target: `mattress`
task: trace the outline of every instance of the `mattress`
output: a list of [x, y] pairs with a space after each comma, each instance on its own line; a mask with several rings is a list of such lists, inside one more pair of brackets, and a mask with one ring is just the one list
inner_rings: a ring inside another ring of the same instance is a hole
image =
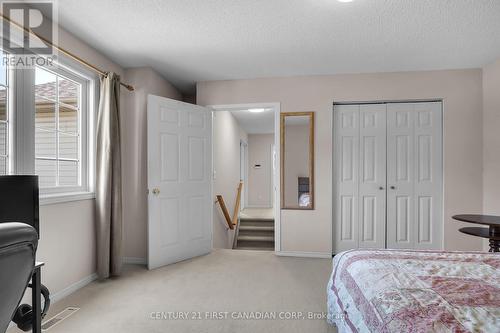
[[500, 254], [473, 252], [447, 252], [400, 250], [365, 250], [359, 249], [338, 253], [333, 260], [333, 271], [327, 287], [329, 323], [335, 324], [340, 332], [500, 332]]

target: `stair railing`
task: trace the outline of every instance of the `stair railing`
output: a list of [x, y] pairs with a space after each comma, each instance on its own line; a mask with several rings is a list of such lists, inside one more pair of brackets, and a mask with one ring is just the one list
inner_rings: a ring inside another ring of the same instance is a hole
[[222, 196], [223, 195], [216, 195], [217, 201], [215, 202], [220, 204], [219, 205], [221, 209], [229, 229], [234, 230], [235, 226], [237, 225], [239, 213], [240, 206], [241, 194], [243, 183], [244, 182], [240, 182], [238, 186], [235, 205], [232, 220], [226, 206], [226, 205]]

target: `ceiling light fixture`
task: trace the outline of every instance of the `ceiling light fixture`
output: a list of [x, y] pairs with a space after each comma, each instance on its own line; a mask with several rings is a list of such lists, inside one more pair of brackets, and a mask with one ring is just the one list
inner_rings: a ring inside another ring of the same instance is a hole
[[248, 109], [249, 112], [256, 113], [260, 113], [265, 111], [265, 109], [263, 108], [256, 108], [252, 109]]

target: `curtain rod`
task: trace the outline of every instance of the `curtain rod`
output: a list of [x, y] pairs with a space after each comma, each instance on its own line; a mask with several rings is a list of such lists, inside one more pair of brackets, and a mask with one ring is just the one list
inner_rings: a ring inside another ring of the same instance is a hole
[[[60, 52], [81, 64], [92, 70], [102, 76], [107, 76], [107, 73], [97, 67], [63, 48], [55, 44], [43, 37], [37, 34], [30, 29], [26, 28], [14, 21], [7, 17], [2, 13], [1, 15], [3, 20], [5, 20], [28, 33], [33, 35], [41, 40], [45, 43], [50, 45], [55, 48]], [[124, 86], [128, 91], [134, 91], [134, 87], [126, 83], [120, 82], [120, 85]]]

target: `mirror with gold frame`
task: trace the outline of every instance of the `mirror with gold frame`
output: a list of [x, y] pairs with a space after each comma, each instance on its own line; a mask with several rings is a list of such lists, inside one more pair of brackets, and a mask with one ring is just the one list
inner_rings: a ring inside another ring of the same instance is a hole
[[289, 112], [280, 114], [281, 146], [281, 209], [310, 210], [314, 210], [314, 112]]

